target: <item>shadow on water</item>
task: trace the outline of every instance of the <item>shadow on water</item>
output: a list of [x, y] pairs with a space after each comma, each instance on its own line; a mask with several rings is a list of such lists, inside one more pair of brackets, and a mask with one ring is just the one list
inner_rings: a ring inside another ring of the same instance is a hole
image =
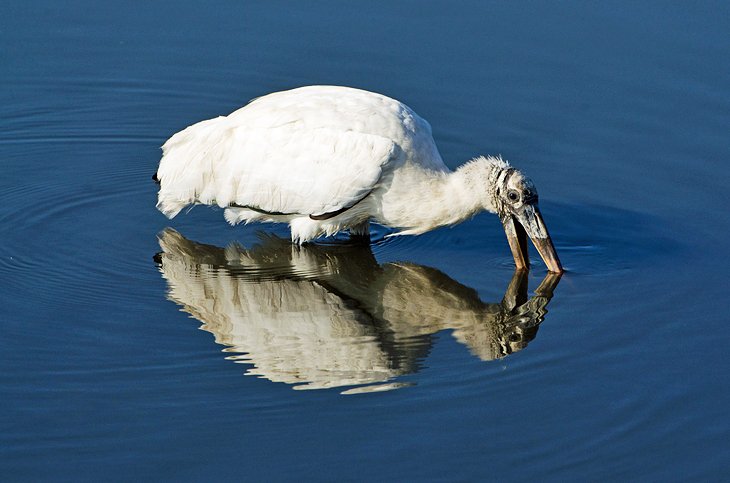
[[225, 248], [195, 243], [168, 227], [159, 236], [161, 251], [154, 257], [169, 287], [167, 297], [203, 323], [202, 329], [212, 333], [233, 361], [251, 364], [246, 374], [294, 385], [294, 389], [315, 389], [354, 386], [343, 393], [365, 392], [394, 389], [408, 384], [390, 381], [400, 376], [415, 372], [432, 347], [434, 334], [443, 330], [452, 330], [453, 337], [483, 361], [498, 359], [523, 349], [534, 339], [560, 277], [549, 273], [532, 296], [528, 297], [528, 277], [525, 271], [515, 272], [500, 303], [484, 303], [475, 290], [461, 284], [435, 269], [410, 263], [378, 263], [369, 246], [350, 244], [311, 245], [300, 247], [280, 238], [262, 235], [260, 243], [248, 249], [234, 243]]

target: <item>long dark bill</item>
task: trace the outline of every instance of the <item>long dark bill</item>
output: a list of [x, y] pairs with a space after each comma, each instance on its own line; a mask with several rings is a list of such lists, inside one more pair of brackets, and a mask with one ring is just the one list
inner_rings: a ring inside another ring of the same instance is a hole
[[513, 255], [517, 269], [529, 269], [529, 261], [526, 238], [530, 238], [550, 272], [562, 273], [563, 269], [539, 209], [533, 205], [527, 205], [518, 216], [508, 215], [503, 222], [504, 227]]
[[521, 224], [517, 221], [513, 215], [506, 215], [503, 220], [503, 225], [508, 241], [511, 250], [514, 258], [515, 264], [517, 270], [529, 270], [529, 258], [527, 242], [527, 235]]

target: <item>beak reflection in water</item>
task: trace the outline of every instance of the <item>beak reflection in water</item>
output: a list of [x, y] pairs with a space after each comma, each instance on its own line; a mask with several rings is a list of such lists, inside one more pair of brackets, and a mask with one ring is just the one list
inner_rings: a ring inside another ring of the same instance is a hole
[[527, 294], [527, 271], [516, 270], [501, 303], [483, 303], [473, 289], [464, 286], [435, 269], [409, 263], [388, 263], [379, 265], [368, 246], [347, 244], [296, 246], [285, 240], [270, 236], [249, 250], [235, 244], [223, 248], [199, 244], [188, 240], [171, 228], [158, 235], [162, 251], [155, 258], [169, 287], [167, 297], [203, 323], [202, 328], [211, 333], [233, 361], [250, 365], [245, 374], [294, 385], [293, 389], [317, 389], [350, 386], [343, 393], [369, 392], [394, 389], [407, 384], [394, 381], [397, 377], [416, 372], [431, 349], [434, 334], [447, 329], [478, 358], [485, 361], [497, 359], [523, 349], [535, 337], [560, 276], [549, 273], [530, 299]]

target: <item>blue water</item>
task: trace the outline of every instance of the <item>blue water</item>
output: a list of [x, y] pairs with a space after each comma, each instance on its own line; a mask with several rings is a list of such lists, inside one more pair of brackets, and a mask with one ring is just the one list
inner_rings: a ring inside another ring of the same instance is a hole
[[[727, 3], [544, 2], [371, 2], [367, 6], [337, 2], [185, 2], [146, 4], [38, 1], [0, 4], [0, 477], [5, 481], [131, 479], [306, 480], [722, 480], [730, 473], [730, 442], [727, 290], [730, 219], [727, 214], [730, 142], [730, 8]], [[333, 243], [296, 250], [275, 237], [287, 237], [285, 226], [228, 227], [219, 211], [199, 207], [170, 221], [154, 209], [157, 188], [151, 181], [164, 139], [193, 122], [226, 113], [267, 92], [317, 83], [351, 85], [400, 98], [431, 123], [443, 157], [451, 167], [479, 154], [500, 154], [531, 176], [540, 190], [542, 210], [567, 273], [555, 282], [538, 261], [526, 280], [514, 276], [512, 259], [497, 218], [485, 214], [458, 226], [411, 238], [385, 239], [379, 229], [370, 248]]]

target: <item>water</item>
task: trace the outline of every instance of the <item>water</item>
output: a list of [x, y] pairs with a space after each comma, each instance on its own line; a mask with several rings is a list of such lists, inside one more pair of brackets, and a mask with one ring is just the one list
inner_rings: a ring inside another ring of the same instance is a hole
[[[730, 112], [730, 8], [721, 2], [698, 5], [454, 3], [386, 2], [368, 7], [320, 1], [297, 5], [270, 2], [136, 5], [38, 1], [0, 5], [0, 242], [0, 322], [0, 474], [4, 480], [183, 479], [309, 480], [414, 479], [441, 480], [724, 479], [730, 468], [729, 388], [726, 382], [728, 238], [727, 194]], [[388, 94], [407, 103], [430, 122], [443, 156], [452, 167], [478, 154], [501, 154], [530, 175], [540, 189], [542, 210], [568, 273], [554, 281], [539, 263], [526, 279], [513, 273], [511, 256], [497, 218], [485, 214], [461, 225], [412, 238], [385, 239], [380, 229], [371, 248], [331, 243], [299, 251], [282, 242], [284, 226], [228, 227], [220, 211], [198, 208], [170, 222], [154, 209], [156, 188], [151, 179], [165, 138], [194, 121], [226, 113], [266, 92], [315, 83], [352, 85]]]

